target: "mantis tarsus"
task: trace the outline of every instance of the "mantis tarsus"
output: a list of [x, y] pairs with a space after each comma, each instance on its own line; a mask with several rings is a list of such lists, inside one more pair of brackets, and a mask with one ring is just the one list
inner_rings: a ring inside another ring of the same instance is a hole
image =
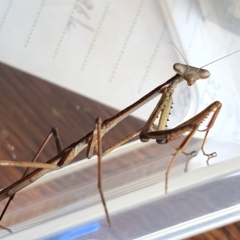
[[[50, 171], [59, 169], [67, 165], [87, 146], [87, 157], [91, 158], [95, 150], [98, 156], [98, 187], [108, 223], [111, 227], [111, 223], [102, 189], [102, 171], [101, 158], [116, 148], [134, 137], [139, 135], [141, 141], [144, 142], [154, 139], [160, 144], [165, 144], [170, 142], [184, 134], [188, 133], [183, 141], [177, 149], [171, 144], [176, 150], [167, 168], [165, 175], [165, 192], [167, 192], [168, 184], [168, 174], [178, 154], [183, 153], [191, 156], [195, 156], [197, 152], [188, 153], [182, 152], [190, 141], [196, 131], [201, 131], [205, 132], [201, 147], [203, 154], [207, 156], [207, 161], [218, 154], [214, 153], [208, 154], [204, 152], [204, 147], [208, 133], [212, 127], [222, 106], [220, 102], [216, 101], [192, 118], [172, 129], [166, 129], [167, 120], [169, 116], [172, 104], [172, 97], [175, 89], [179, 83], [185, 80], [189, 86], [193, 85], [198, 79], [207, 79], [210, 75], [209, 71], [201, 68], [197, 68], [179, 63], [173, 65], [176, 75], [144, 96], [140, 99], [114, 116], [103, 121], [103, 124], [100, 118], [96, 118], [94, 129], [79, 140], [73, 143], [64, 149], [63, 148], [57, 129], [53, 128], [47, 137], [31, 162], [20, 162], [5, 160], [0, 160], [0, 165], [5, 166], [18, 166], [27, 168], [32, 167], [37, 169], [30, 173], [26, 170], [22, 178], [1, 191], [0, 194], [0, 201], [8, 197], [10, 197], [1, 215], [0, 220], [1, 220], [15, 194], [22, 189]], [[108, 148], [102, 152], [102, 137], [116, 125], [132, 113], [154, 98], [160, 95], [162, 94], [159, 101], [144, 126]], [[38, 157], [52, 136], [54, 137], [57, 148], [58, 154], [45, 163], [39, 163], [35, 162]], [[199, 127], [202, 122], [212, 111], [213, 114], [205, 130], [200, 130]], [[159, 116], [158, 126], [154, 128], [154, 122]]]

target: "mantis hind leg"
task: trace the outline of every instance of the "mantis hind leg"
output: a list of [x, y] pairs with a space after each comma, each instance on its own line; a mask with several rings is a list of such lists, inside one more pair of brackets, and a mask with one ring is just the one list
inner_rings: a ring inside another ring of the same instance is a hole
[[105, 198], [103, 193], [102, 186], [102, 140], [101, 123], [101, 119], [99, 118], [97, 118], [95, 124], [93, 135], [94, 142], [92, 141], [91, 145], [92, 145], [94, 149], [94, 146], [98, 156], [98, 188], [101, 198], [102, 203], [104, 208], [105, 213], [109, 227], [111, 227], [111, 222], [108, 211]]
[[[57, 128], [52, 128], [50, 132], [47, 137], [46, 137], [44, 141], [35, 155], [31, 162], [34, 163], [37, 159], [43, 150], [44, 149], [51, 138], [53, 135], [54, 137], [56, 146], [58, 153], [62, 151], [63, 147], [62, 144]], [[10, 203], [14, 198], [15, 194], [10, 197], [9, 197], [8, 201], [5, 206], [2, 212], [0, 217], [0, 221], [1, 221], [7, 209], [10, 204]], [[28, 167], [22, 176], [22, 178], [28, 174], [30, 168]]]

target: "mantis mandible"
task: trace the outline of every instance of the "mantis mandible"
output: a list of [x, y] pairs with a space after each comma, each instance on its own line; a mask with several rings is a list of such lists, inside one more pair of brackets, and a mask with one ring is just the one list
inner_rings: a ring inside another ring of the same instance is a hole
[[[38, 179], [50, 171], [59, 169], [69, 164], [83, 149], [87, 147], [87, 158], [91, 158], [95, 151], [98, 156], [98, 187], [109, 227], [111, 223], [102, 188], [102, 167], [101, 158], [129, 140], [139, 135], [141, 141], [145, 142], [151, 139], [155, 139], [158, 144], [164, 144], [168, 143], [175, 148], [176, 151], [168, 165], [165, 174], [165, 192], [167, 192], [168, 186], [168, 174], [178, 154], [182, 153], [189, 156], [195, 156], [197, 152], [187, 153], [183, 151], [194, 135], [196, 131], [206, 132], [201, 145], [202, 152], [207, 158], [207, 162], [212, 158], [217, 156], [216, 152], [208, 154], [204, 151], [204, 147], [207, 137], [209, 131], [212, 127], [220, 111], [222, 104], [218, 101], [214, 102], [201, 112], [185, 122], [172, 129], [166, 129], [167, 120], [169, 116], [172, 104], [172, 98], [174, 91], [178, 84], [185, 80], [189, 86], [193, 85], [198, 79], [205, 79], [210, 76], [210, 72], [202, 68], [198, 68], [183, 64], [177, 63], [173, 66], [176, 73], [173, 77], [168, 80], [154, 89], [134, 103], [112, 117], [107, 119], [102, 122], [100, 118], [96, 118], [94, 129], [79, 140], [73, 143], [67, 147], [63, 148], [57, 129], [53, 128], [48, 135], [39, 149], [31, 162], [21, 162], [6, 160], [0, 160], [0, 166], [16, 166], [30, 168], [38, 168], [30, 173], [26, 170], [22, 178], [4, 189], [0, 193], [0, 201], [8, 197], [10, 197], [0, 217], [1, 220], [15, 194], [22, 189]], [[161, 95], [160, 99], [144, 126], [111, 146], [102, 152], [102, 137], [115, 126], [132, 113], [159, 95]], [[41, 163], [35, 162], [46, 145], [53, 135], [58, 153], [52, 158], [45, 163]], [[177, 149], [170, 142], [186, 133], [188, 133], [183, 141]], [[214, 113], [213, 114], [205, 130], [198, 129], [201, 123], [210, 113]], [[159, 116], [158, 126], [154, 128], [154, 122]], [[238, 52], [237, 51], [224, 57], [224, 58]], [[213, 62], [219, 61], [221, 58]], [[204, 67], [212, 63], [212, 62], [204, 66]]]

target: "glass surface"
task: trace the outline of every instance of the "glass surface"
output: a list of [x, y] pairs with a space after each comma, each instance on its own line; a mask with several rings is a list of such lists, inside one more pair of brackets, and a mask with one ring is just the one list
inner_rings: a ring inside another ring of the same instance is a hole
[[[6, 239], [23, 238], [29, 235], [38, 239], [60, 239], [67, 234], [77, 236], [81, 239], [159, 239], [179, 236], [184, 237], [199, 231], [207, 230], [212, 227], [227, 223], [240, 218], [236, 211], [240, 204], [239, 193], [239, 175], [229, 176], [233, 173], [240, 171], [239, 158], [232, 158], [214, 162], [207, 166], [204, 160], [206, 160], [201, 154], [189, 162], [189, 172], [184, 173], [186, 158], [185, 154], [179, 157], [170, 173], [168, 194], [164, 194], [164, 173], [170, 158], [168, 153], [173, 152], [170, 146], [161, 146], [154, 144], [145, 144], [134, 142], [117, 150], [110, 156], [106, 157], [103, 164], [104, 174], [103, 178], [104, 194], [107, 200], [107, 204], [113, 226], [109, 228], [107, 224], [97, 188], [95, 159], [82, 161], [73, 164], [61, 170], [50, 173], [20, 192], [4, 219], [3, 224], [9, 227], [14, 233], [10, 234], [6, 229], [0, 232]], [[193, 139], [188, 149], [190, 151], [199, 147], [200, 139]], [[114, 162], [118, 162], [121, 157], [125, 159], [122, 163], [121, 169], [114, 168]], [[38, 198], [31, 198], [31, 192], [37, 189], [41, 193]], [[55, 186], [56, 193], [48, 193], [47, 186]], [[144, 158], [140, 161], [134, 161], [138, 149], [142, 150], [138, 160]], [[210, 139], [207, 143], [213, 146], [219, 145]], [[204, 166], [200, 168], [195, 162], [201, 160]], [[84, 174], [85, 181], [79, 181]], [[239, 149], [235, 154], [239, 155]], [[148, 153], [148, 158], [144, 155]]]

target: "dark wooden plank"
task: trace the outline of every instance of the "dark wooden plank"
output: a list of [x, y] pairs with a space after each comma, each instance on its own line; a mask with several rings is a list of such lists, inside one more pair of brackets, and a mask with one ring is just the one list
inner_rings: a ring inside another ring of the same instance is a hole
[[218, 239], [225, 240], [238, 240], [240, 237], [240, 222], [235, 222], [237, 223], [230, 224], [226, 226], [212, 230], [202, 234], [189, 238], [187, 239], [190, 240], [214, 240]]

